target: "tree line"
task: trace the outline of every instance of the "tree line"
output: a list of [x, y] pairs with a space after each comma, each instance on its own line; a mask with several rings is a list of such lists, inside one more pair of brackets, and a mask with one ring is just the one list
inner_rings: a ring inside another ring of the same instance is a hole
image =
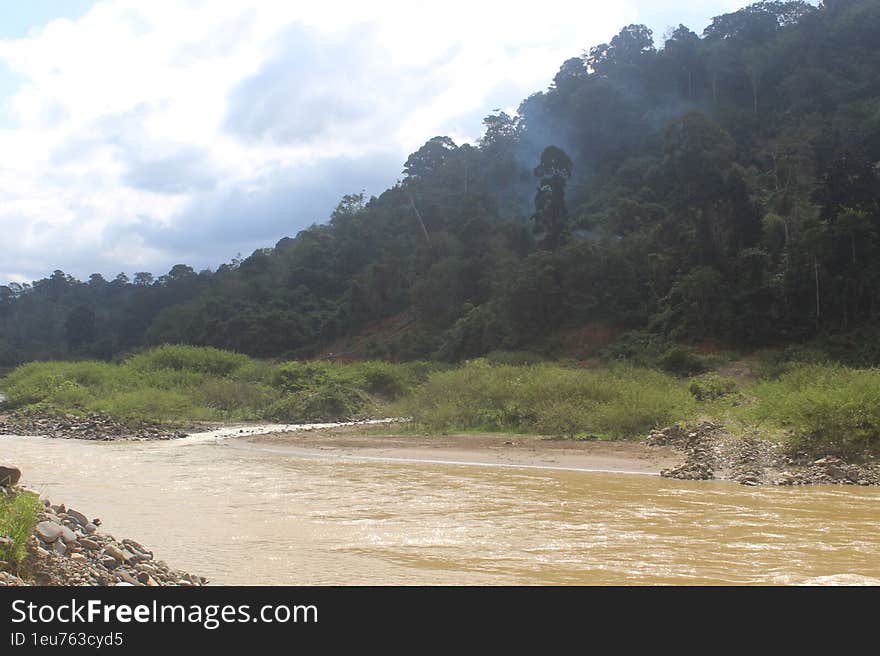
[[177, 343], [214, 346], [262, 357], [308, 357], [342, 348], [360, 335], [360, 356], [459, 360], [501, 349], [548, 349], [563, 331], [592, 323], [642, 331], [678, 341], [712, 341], [746, 347], [786, 344], [871, 326], [880, 310], [880, 75], [880, 3], [870, 0], [837, 0], [816, 6], [797, 0], [760, 2], [716, 18], [699, 35], [682, 25], [658, 41], [645, 25], [626, 26], [614, 38], [564, 62], [549, 88], [525, 98], [514, 117], [500, 111], [487, 116], [479, 143], [458, 145], [446, 135], [432, 138], [406, 160], [399, 182], [377, 197], [346, 194], [328, 220], [213, 270], [197, 272], [182, 263], [158, 279], [145, 272], [108, 280], [97, 274], [82, 282], [60, 271], [30, 285], [0, 285], [0, 365], [57, 357], [111, 358], [146, 345]]

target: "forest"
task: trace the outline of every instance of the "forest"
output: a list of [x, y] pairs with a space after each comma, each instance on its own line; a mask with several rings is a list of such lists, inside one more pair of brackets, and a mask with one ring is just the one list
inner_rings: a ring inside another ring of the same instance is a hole
[[562, 63], [550, 87], [523, 100], [514, 116], [497, 111], [484, 118], [485, 131], [477, 144], [457, 144], [447, 136], [434, 136], [405, 161], [399, 182], [376, 197], [346, 194], [330, 217], [272, 246], [200, 273], [182, 263], [159, 277], [147, 272], [121, 273], [110, 281], [97, 272], [83, 282], [59, 270], [34, 283], [0, 285], [0, 367], [48, 359], [114, 359], [162, 343], [209, 346], [263, 358], [310, 358], [460, 361], [500, 350], [587, 358], [598, 352], [623, 360], [678, 345], [751, 350], [821, 344], [834, 358], [860, 365], [880, 365], [880, 50], [880, 4], [874, 0], [827, 0], [819, 6], [795, 0], [760, 2], [716, 18], [699, 34], [682, 25], [659, 40], [645, 25], [627, 25], [614, 38]]

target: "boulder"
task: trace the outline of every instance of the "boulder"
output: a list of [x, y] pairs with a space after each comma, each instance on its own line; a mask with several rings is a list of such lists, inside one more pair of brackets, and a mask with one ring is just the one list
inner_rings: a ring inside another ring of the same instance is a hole
[[90, 538], [79, 538], [78, 542], [81, 546], [92, 550], [96, 550], [100, 548], [100, 544], [96, 541]]
[[85, 526], [90, 523], [87, 517], [83, 514], [73, 509], [68, 508], [67, 515], [74, 520], [81, 526]]
[[21, 470], [15, 467], [0, 466], [0, 487], [11, 487], [17, 485], [21, 477]]
[[62, 536], [63, 532], [61, 525], [51, 521], [41, 521], [36, 525], [35, 530], [36, 535], [46, 543], [52, 543]]
[[77, 542], [77, 537], [73, 530], [66, 526], [62, 525], [60, 527], [62, 532], [61, 536], [65, 543], [69, 544]]

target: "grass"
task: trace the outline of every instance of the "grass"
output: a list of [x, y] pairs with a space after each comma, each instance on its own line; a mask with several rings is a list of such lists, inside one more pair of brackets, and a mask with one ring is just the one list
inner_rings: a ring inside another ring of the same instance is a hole
[[880, 453], [880, 369], [859, 369], [820, 361], [792, 362], [790, 357], [767, 362], [764, 378], [756, 382], [738, 381], [709, 372], [684, 378], [678, 357], [672, 374], [656, 368], [613, 363], [588, 369], [564, 362], [544, 362], [532, 354], [497, 354], [455, 366], [421, 362], [398, 364], [372, 361], [346, 364], [317, 361], [266, 362], [210, 348], [166, 346], [133, 355], [118, 364], [91, 361], [28, 363], [17, 368], [1, 381], [9, 408], [56, 413], [104, 413], [119, 419], [181, 423], [194, 420], [267, 420], [293, 423], [342, 420], [378, 416], [412, 416], [415, 430], [439, 432], [466, 431], [516, 432], [580, 438], [633, 438], [654, 428], [708, 417], [787, 441], [795, 448], [812, 453], [860, 454], [866, 452]]
[[273, 420], [289, 422], [305, 422], [349, 419], [374, 415], [422, 381], [440, 365], [416, 362], [398, 365], [382, 362], [339, 364], [323, 362], [295, 362], [273, 363], [252, 360], [246, 356], [214, 349], [183, 346], [164, 346], [134, 355], [118, 364], [93, 361], [29, 363], [16, 368], [2, 382], [7, 407], [61, 414], [103, 413], [122, 420], [175, 423], [204, 420]]
[[12, 496], [0, 495], [0, 537], [11, 538], [12, 544], [0, 543], [0, 561], [5, 561], [8, 565], [17, 566], [26, 554], [26, 542], [33, 532], [42, 505], [36, 495], [26, 492], [22, 492]]
[[734, 415], [743, 421], [763, 428], [765, 432], [783, 431], [795, 448], [814, 454], [859, 455], [865, 453], [880, 453], [880, 369], [856, 369], [837, 364], [794, 364], [776, 379], [760, 381], [753, 389], [754, 402], [739, 409]]
[[555, 364], [544, 364], [524, 366], [494, 365], [485, 360], [474, 360], [457, 369], [434, 374], [399, 404], [400, 411], [412, 417], [417, 425], [428, 430], [446, 432], [460, 430], [513, 431], [574, 437], [634, 437], [655, 427], [693, 418], [697, 411], [697, 402], [682, 382], [662, 372], [648, 369], [620, 366], [598, 369], [587, 369]]

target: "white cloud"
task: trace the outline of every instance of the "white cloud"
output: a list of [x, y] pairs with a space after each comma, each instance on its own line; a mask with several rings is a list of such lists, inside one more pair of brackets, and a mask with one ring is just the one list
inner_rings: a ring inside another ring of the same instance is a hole
[[[196, 267], [210, 265], [324, 219], [335, 198], [371, 184], [373, 192], [395, 180], [404, 157], [437, 133], [472, 139], [479, 137], [479, 116], [498, 106], [509, 107], [549, 83], [562, 61], [607, 38], [640, 15], [636, 3], [576, 0], [551, 3], [449, 1], [445, 3], [385, 2], [278, 2], [274, 0], [104, 0], [79, 20], [57, 19], [24, 39], [0, 41], [0, 60], [24, 81], [7, 103], [14, 126], [0, 131], [0, 232], [3, 236], [0, 278], [31, 278], [59, 268], [83, 277], [95, 269], [109, 276], [120, 270], [163, 269], [185, 258]], [[241, 230], [242, 210], [266, 212], [266, 218], [253, 217], [252, 231]], [[198, 242], [209, 234], [213, 245], [203, 251]], [[303, 179], [321, 189], [304, 188]]]

